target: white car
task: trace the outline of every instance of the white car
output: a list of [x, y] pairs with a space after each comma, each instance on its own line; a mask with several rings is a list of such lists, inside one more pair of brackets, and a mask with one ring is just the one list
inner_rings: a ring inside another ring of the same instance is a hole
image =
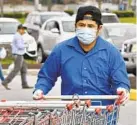
[[[11, 46], [14, 34], [17, 32], [17, 27], [20, 23], [17, 19], [11, 18], [0, 18], [0, 46], [6, 48], [6, 49], [8, 52], [8, 56], [12, 55], [11, 54]], [[27, 49], [26, 54], [31, 57], [36, 57], [37, 55], [37, 45], [33, 37], [28, 34], [24, 34], [23, 38], [25, 42], [26, 43], [28, 44], [28, 48]]]
[[[75, 36], [75, 18], [71, 17], [64, 17], [60, 18], [54, 17], [55, 18], [51, 18], [46, 21], [42, 26], [39, 33], [38, 44], [38, 50], [37, 54], [38, 52], [37, 61], [39, 62], [43, 62], [46, 58], [49, 55], [56, 44], [72, 37]], [[112, 40], [108, 37], [108, 33], [106, 29], [104, 28], [103, 28], [101, 33], [100, 35], [106, 40], [112, 43]]]
[[29, 32], [26, 32], [23, 36], [23, 38], [27, 47], [26, 50], [25, 54], [26, 52], [26, 54], [24, 55], [32, 58], [36, 58], [37, 56], [37, 44], [34, 38], [33, 36], [32, 38], [32, 36], [27, 33]]
[[[102, 15], [102, 23], [119, 23], [120, 21], [117, 15], [113, 13], [107, 13], [103, 12]], [[76, 14], [73, 14], [72, 17], [76, 18]]]
[[136, 24], [128, 23], [107, 23], [103, 25], [108, 31], [109, 35], [109, 36], [113, 41], [115, 46], [121, 51], [122, 46], [123, 42], [129, 39], [131, 39], [135, 37], [136, 37], [136, 31], [135, 33], [136, 29]]

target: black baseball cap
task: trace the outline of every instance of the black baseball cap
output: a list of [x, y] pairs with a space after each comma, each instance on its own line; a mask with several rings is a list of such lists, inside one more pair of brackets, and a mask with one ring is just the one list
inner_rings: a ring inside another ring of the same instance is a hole
[[[80, 20], [88, 19], [96, 21], [99, 25], [102, 25], [102, 20], [101, 22], [102, 15], [100, 9], [94, 6], [83, 6], [79, 8], [77, 14], [76, 19], [76, 23]], [[84, 16], [87, 14], [91, 15], [91, 17], [89, 16]]]
[[21, 24], [19, 24], [17, 28], [18, 29], [27, 29], [27, 27]]

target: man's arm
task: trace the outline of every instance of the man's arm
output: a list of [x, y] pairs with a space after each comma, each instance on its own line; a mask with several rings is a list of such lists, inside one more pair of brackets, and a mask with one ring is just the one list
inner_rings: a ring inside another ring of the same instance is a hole
[[49, 56], [40, 70], [38, 76], [37, 82], [35, 86], [35, 91], [38, 90], [42, 90], [43, 94], [47, 94], [55, 84], [56, 81], [58, 76], [60, 75], [60, 59], [58, 47], [55, 47], [55, 48], [51, 54]]
[[112, 47], [110, 51], [111, 51], [110, 54], [110, 58], [109, 62], [110, 66], [110, 74], [113, 86], [115, 89], [119, 88], [123, 88], [129, 91], [130, 91], [130, 83], [128, 77], [126, 68], [124, 60], [119, 51], [120, 50], [118, 50], [114, 47]]
[[110, 57], [109, 63], [110, 65], [110, 73], [112, 82], [112, 86], [116, 94], [117, 94], [121, 97], [118, 99], [118, 103], [123, 104], [123, 105], [126, 104], [129, 99], [130, 85], [130, 84], [127, 73], [125, 63], [123, 58], [118, 50], [114, 47], [111, 48]]

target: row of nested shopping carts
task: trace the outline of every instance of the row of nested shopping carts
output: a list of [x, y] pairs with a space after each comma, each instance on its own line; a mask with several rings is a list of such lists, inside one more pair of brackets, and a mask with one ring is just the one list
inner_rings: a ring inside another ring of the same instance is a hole
[[[0, 103], [0, 125], [117, 125], [118, 120], [119, 116], [119, 112], [120, 106], [117, 101], [119, 97], [115, 95], [116, 96], [80, 96], [77, 95], [73, 96], [46, 96], [46, 100], [36, 101], [8, 101], [2, 100]], [[100, 105], [96, 106], [97, 105], [92, 105], [91, 100], [95, 100], [93, 99], [112, 99], [116, 100], [114, 104], [112, 105], [104, 106]]]

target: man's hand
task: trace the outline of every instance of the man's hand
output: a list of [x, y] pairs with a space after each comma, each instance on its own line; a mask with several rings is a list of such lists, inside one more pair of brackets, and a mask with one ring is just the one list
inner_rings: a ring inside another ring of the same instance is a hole
[[39, 89], [35, 91], [33, 95], [33, 99], [36, 100], [38, 100], [43, 99], [43, 95], [44, 95], [42, 90]]
[[127, 90], [124, 88], [119, 88], [117, 89], [117, 93], [119, 96], [118, 103], [123, 104], [121, 105], [125, 105], [128, 101], [129, 99], [129, 95], [130, 95], [128, 90]]

